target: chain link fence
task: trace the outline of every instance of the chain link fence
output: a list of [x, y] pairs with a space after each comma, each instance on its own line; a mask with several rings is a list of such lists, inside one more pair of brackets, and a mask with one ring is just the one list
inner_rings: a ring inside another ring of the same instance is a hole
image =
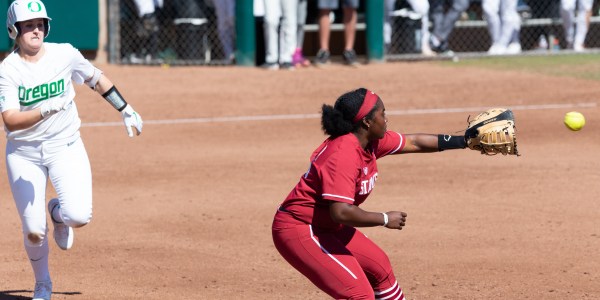
[[109, 35], [108, 48], [109, 62], [120, 64], [141, 64], [154, 65], [158, 64], [185, 65], [226, 64], [232, 63], [232, 49], [226, 45], [233, 45], [234, 32], [233, 23], [229, 25], [229, 32], [224, 35], [224, 41], [220, 39], [216, 13], [213, 1], [225, 1], [223, 0], [170, 0], [158, 1], [160, 5], [153, 5], [157, 1], [149, 0], [155, 9], [142, 11], [138, 5], [138, 0], [108, 0], [108, 27]]
[[[229, 32], [219, 29], [214, 2], [231, 0], [164, 0], [164, 5], [157, 7], [153, 13], [142, 14], [136, 5], [136, 0], [108, 0], [108, 23], [109, 33], [108, 50], [110, 63], [122, 64], [220, 65], [233, 63], [234, 27], [233, 14]], [[518, 0], [518, 11], [522, 27], [518, 36], [522, 54], [531, 53], [548, 53], [566, 50], [570, 51], [565, 38], [560, 11], [560, 0]], [[391, 8], [385, 11], [390, 15], [387, 19], [386, 56], [387, 60], [400, 60], [427, 59], [432, 57], [423, 53], [423, 28], [432, 29], [430, 17], [427, 26], [422, 26], [422, 16], [411, 7], [408, 0], [384, 0], [393, 2]], [[482, 7], [482, 0], [470, 0], [468, 8], [462, 12], [448, 40], [448, 48], [454, 54], [481, 56], [487, 55], [492, 43]], [[599, 50], [600, 46], [600, 16], [598, 16], [599, 0], [592, 0], [593, 4], [589, 28], [585, 41], [586, 50]], [[309, 0], [309, 16], [316, 16], [316, 0]], [[308, 18], [306, 28], [314, 34], [315, 20]], [[359, 9], [359, 22], [364, 22], [364, 2], [361, 2]], [[261, 36], [260, 26], [256, 27], [258, 40]], [[364, 23], [357, 25], [358, 30], [364, 30]], [[257, 47], [261, 47], [264, 41], [257, 40]], [[356, 43], [366, 43], [359, 38]]]
[[[561, 0], [518, 0], [517, 5], [517, 12], [520, 19], [521, 27], [517, 37], [517, 42], [520, 46], [520, 51], [511, 54], [541, 54], [563, 52], [568, 53], [573, 52], [573, 46], [569, 46], [565, 36], [561, 14]], [[391, 40], [387, 48], [387, 59], [394, 60], [418, 59], [428, 56], [423, 50], [422, 16], [414, 10], [407, 0], [397, 0], [390, 13], [389, 22], [391, 29]], [[492, 44], [488, 27], [482, 5], [482, 0], [471, 0], [467, 9], [462, 13], [449, 37], [449, 51], [443, 54], [454, 54], [466, 56], [481, 56], [488, 55]], [[589, 26], [584, 45], [587, 52], [596, 52], [600, 46], [600, 18], [598, 14], [599, 0], [591, 0], [593, 4]], [[433, 28], [430, 16], [428, 24], [429, 31]], [[451, 4], [447, 3], [446, 9]]]

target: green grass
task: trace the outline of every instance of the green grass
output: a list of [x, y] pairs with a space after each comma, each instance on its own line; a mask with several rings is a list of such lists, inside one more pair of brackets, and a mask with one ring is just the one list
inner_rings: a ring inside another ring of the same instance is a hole
[[503, 70], [512, 70], [539, 73], [554, 76], [572, 77], [584, 79], [600, 81], [600, 54], [572, 54], [568, 55], [552, 55], [501, 57], [490, 57], [462, 59], [457, 63], [450, 61], [445, 61], [441, 64], [457, 67], [473, 67]]

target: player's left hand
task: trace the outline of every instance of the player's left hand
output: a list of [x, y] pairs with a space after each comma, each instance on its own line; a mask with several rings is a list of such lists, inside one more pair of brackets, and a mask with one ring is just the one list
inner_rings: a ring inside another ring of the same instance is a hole
[[473, 119], [468, 119], [469, 125], [465, 132], [465, 139], [468, 148], [474, 150], [481, 152], [481, 154], [494, 155], [500, 153], [504, 155], [510, 154], [519, 156], [516, 145], [515, 119], [512, 111], [504, 108], [493, 108], [481, 113]]
[[134, 127], [136, 131], [136, 135], [140, 135], [142, 131], [143, 121], [141, 117], [138, 113], [134, 111], [131, 105], [127, 104], [127, 105], [121, 112], [125, 126], [129, 137], [134, 137], [132, 127]]

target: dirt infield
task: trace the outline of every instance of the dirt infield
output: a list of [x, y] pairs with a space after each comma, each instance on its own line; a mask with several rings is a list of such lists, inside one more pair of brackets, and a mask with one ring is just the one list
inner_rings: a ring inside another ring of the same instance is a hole
[[[597, 82], [527, 73], [451, 67], [427, 62], [365, 65], [355, 69], [334, 65], [329, 68], [271, 72], [250, 68], [180, 68], [100, 66], [146, 120], [143, 136], [129, 140], [116, 112], [90, 89], [78, 86], [76, 99], [84, 125], [81, 130], [92, 164], [94, 183], [94, 218], [88, 226], [77, 230], [73, 250], [62, 251], [51, 241], [51, 269], [56, 299], [329, 299], [281, 258], [272, 244], [270, 226], [275, 210], [308, 166], [309, 153], [324, 139], [317, 115], [323, 103], [332, 103], [340, 93], [362, 86], [375, 90], [384, 100], [389, 116], [388, 129], [406, 133], [452, 133], [465, 129], [467, 116], [481, 108], [512, 107], [516, 116], [520, 157], [486, 157], [471, 151], [450, 151], [427, 155], [403, 155], [381, 159], [378, 185], [363, 207], [371, 211], [402, 210], [409, 214], [407, 226], [401, 232], [379, 228], [362, 229], [387, 252], [408, 299], [600, 299], [600, 109], [597, 105], [600, 86]], [[0, 299], [30, 299], [34, 278], [24, 251], [19, 219], [7, 183], [3, 159], [0, 180]], [[577, 109], [587, 117], [587, 126], [580, 132], [569, 132], [561, 122], [565, 112]], [[570, 108], [581, 103], [589, 103], [588, 107]], [[49, 187], [48, 197], [55, 194]]]

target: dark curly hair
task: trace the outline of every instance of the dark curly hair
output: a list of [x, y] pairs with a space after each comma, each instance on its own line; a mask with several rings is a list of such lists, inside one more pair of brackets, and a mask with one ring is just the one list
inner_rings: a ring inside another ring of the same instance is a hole
[[[359, 89], [345, 93], [338, 98], [333, 106], [325, 104], [322, 107], [322, 119], [321, 117], [322, 130], [328, 135], [335, 137], [341, 136], [351, 132], [355, 132], [361, 127], [361, 122], [354, 123], [353, 119], [359, 111], [368, 89], [360, 88]], [[366, 119], [371, 119], [376, 109], [375, 108], [366, 115]]]

